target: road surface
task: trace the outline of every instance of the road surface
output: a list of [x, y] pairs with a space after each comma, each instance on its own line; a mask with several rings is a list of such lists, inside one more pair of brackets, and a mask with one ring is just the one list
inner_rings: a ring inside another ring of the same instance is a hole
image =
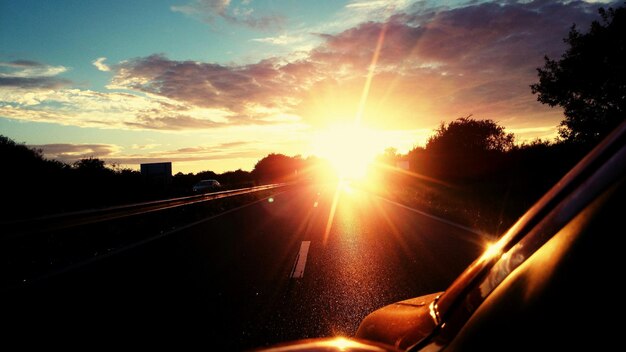
[[122, 253], [30, 286], [26, 289], [8, 292], [2, 301], [5, 317], [11, 320], [13, 331], [54, 332], [59, 339], [89, 336], [94, 341], [145, 338], [156, 344], [161, 340], [191, 341], [211, 350], [241, 350], [295, 339], [354, 334], [361, 319], [374, 310], [393, 302], [443, 290], [483, 249], [486, 243], [478, 235], [359, 191], [325, 185], [295, 188]]

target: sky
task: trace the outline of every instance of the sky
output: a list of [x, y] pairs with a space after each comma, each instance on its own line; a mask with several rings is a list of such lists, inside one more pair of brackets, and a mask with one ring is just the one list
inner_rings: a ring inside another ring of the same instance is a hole
[[307, 156], [334, 151], [325, 138], [343, 130], [348, 144], [350, 127], [356, 120], [369, 137], [371, 150], [381, 151], [390, 146], [403, 153], [424, 143], [440, 123], [471, 115], [479, 119], [492, 119], [516, 134], [517, 142], [554, 138], [563, 110], [538, 103], [529, 86], [537, 81], [537, 68], [542, 66], [545, 54], [556, 59], [567, 49], [563, 41], [572, 25], [586, 32], [599, 7], [620, 6], [606, 2], [562, 1], [439, 1], [381, 0], [317, 1], [277, 0], [56, 0], [0, 0], [0, 134], [43, 151], [46, 157], [68, 162], [87, 157], [96, 157], [121, 166], [137, 169], [140, 163], [173, 161], [173, 172], [251, 170], [258, 160], [270, 153]]

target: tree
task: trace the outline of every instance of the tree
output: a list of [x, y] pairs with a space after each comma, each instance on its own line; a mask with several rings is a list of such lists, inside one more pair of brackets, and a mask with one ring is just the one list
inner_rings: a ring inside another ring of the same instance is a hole
[[74, 168], [78, 170], [87, 172], [96, 173], [102, 173], [107, 172], [112, 170], [107, 169], [105, 165], [105, 161], [92, 157], [84, 158], [77, 161], [73, 163]]
[[257, 162], [252, 173], [253, 177], [259, 182], [271, 182], [284, 181], [294, 177], [302, 165], [302, 160], [299, 156], [291, 157], [281, 154], [277, 154], [271, 153]]
[[19, 144], [7, 137], [0, 135], [0, 157], [4, 164], [7, 165], [20, 166], [19, 170], [25, 167], [32, 167], [36, 165], [45, 163], [41, 150], [34, 149], [30, 148], [23, 144]]
[[587, 143], [594, 143], [606, 135], [626, 118], [626, 113], [626, 44], [626, 9], [622, 7], [616, 9], [598, 10], [602, 20], [592, 22], [589, 32], [585, 34], [579, 33], [574, 24], [564, 41], [570, 46], [558, 61], [545, 57], [544, 67], [538, 69], [539, 82], [530, 86], [534, 95], [538, 94], [537, 100], [553, 107], [557, 105], [563, 107], [565, 118], [560, 124], [559, 131], [560, 137], [568, 142]]
[[514, 135], [511, 133], [506, 133], [503, 127], [491, 120], [478, 120], [472, 119], [471, 115], [451, 122], [447, 125], [442, 123], [433, 136], [429, 137], [426, 146], [427, 152], [442, 154], [452, 154], [463, 155], [487, 152], [504, 152], [510, 150], [514, 145]]
[[218, 180], [224, 185], [228, 185], [242, 187], [247, 185], [251, 185], [252, 178], [250, 172], [239, 169], [235, 171], [228, 171], [223, 173], [218, 176]]
[[217, 174], [215, 172], [208, 170], [199, 172], [196, 174], [197, 178], [196, 182], [201, 180], [208, 179], [215, 179], [217, 178]]
[[475, 120], [469, 116], [450, 122], [447, 126], [444, 122], [428, 140], [424, 152], [420, 153], [416, 150], [411, 156], [411, 161], [414, 171], [432, 177], [446, 180], [477, 179], [485, 179], [485, 177], [495, 177], [502, 164], [506, 152], [514, 148], [514, 134], [506, 133], [503, 127], [491, 120]]

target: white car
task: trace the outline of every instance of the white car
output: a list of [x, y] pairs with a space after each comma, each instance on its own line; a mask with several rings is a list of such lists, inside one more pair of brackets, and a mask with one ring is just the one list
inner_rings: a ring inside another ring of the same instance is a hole
[[222, 187], [221, 185], [218, 181], [213, 179], [208, 179], [210, 180], [202, 180], [196, 184], [192, 187], [193, 192], [208, 192], [217, 191], [223, 188]]

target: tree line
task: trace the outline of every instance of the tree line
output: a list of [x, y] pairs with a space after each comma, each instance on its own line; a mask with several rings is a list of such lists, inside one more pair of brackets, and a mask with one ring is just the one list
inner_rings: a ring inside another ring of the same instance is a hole
[[160, 199], [191, 195], [193, 186], [201, 180], [210, 179], [218, 180], [226, 190], [279, 182], [292, 182], [311, 177], [312, 172], [322, 167], [327, 167], [324, 161], [315, 157], [303, 158], [299, 156], [288, 156], [276, 153], [271, 153], [258, 161], [252, 171], [238, 170], [219, 173], [208, 170], [195, 173], [176, 173], [168, 183], [158, 182], [136, 170], [120, 167], [114, 164], [107, 165], [105, 161], [94, 157], [86, 158], [70, 163], [46, 159], [41, 151], [16, 142], [5, 136], [0, 135], [0, 158], [5, 166], [0, 175], [0, 183], [3, 189], [3, 210], [0, 214], [0, 221], [5, 221], [54, 213], [59, 213]]
[[105, 161], [94, 157], [86, 158], [70, 163], [46, 159], [41, 151], [16, 142], [5, 136], [0, 135], [0, 158], [4, 166], [0, 176], [0, 181], [3, 191], [3, 210], [0, 214], [0, 221], [6, 221], [46, 214], [65, 212], [174, 197], [190, 195], [193, 185], [204, 179], [217, 179], [226, 189], [248, 187], [260, 184], [275, 182], [293, 181], [299, 169], [306, 169], [305, 164], [313, 163], [314, 158], [303, 159], [298, 156], [290, 157], [280, 154], [271, 154], [261, 159], [252, 171], [237, 170], [218, 173], [207, 171], [186, 174], [181, 172], [174, 175], [169, 183], [155, 182], [138, 171], [126, 168], [121, 168], [115, 164], [107, 165]]

